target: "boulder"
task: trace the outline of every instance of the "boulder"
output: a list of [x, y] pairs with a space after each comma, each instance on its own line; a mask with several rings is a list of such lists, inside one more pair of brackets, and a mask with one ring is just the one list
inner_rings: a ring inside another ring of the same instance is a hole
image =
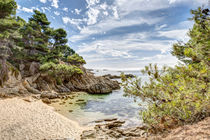
[[113, 90], [120, 89], [120, 85], [119, 82], [101, 76], [97, 77], [95, 76], [91, 73], [87, 71], [85, 71], [84, 74], [83, 74], [79, 76], [74, 76], [69, 80], [67, 84], [64, 84], [72, 91], [82, 91], [87, 92], [93, 94], [104, 94], [111, 93]]
[[42, 103], [43, 102], [47, 104], [51, 104], [51, 100], [47, 98], [43, 98], [45, 99], [42, 99]]
[[40, 64], [36, 62], [32, 62], [30, 65], [29, 70], [30, 75], [33, 75], [39, 72]]
[[41, 98], [55, 99], [59, 97], [58, 94], [57, 94], [53, 92], [42, 92], [41, 94]]

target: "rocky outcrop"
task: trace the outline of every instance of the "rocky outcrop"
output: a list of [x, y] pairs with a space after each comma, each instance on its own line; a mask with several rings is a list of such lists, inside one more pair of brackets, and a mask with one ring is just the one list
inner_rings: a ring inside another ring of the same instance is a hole
[[66, 79], [62, 79], [62, 83], [58, 85], [56, 81], [51, 77], [46, 74], [42, 73], [39, 73], [39, 64], [35, 62], [31, 62], [33, 63], [25, 63], [20, 65], [22, 71], [20, 72], [16, 70], [15, 71], [10, 69], [8, 73], [8, 78], [4, 84], [4, 86], [0, 88], [0, 95], [4, 96], [6, 95], [25, 94], [35, 94], [40, 95], [41, 98], [45, 98], [52, 99], [60, 97], [60, 93], [79, 91], [82, 91], [87, 92], [93, 94], [100, 94], [111, 93], [112, 91], [120, 88], [119, 83], [108, 78], [104, 77], [98, 77], [94, 76], [94, 74], [88, 71], [83, 67], [81, 67], [83, 74], [81, 75], [75, 75], [70, 78]]
[[108, 78], [102, 77], [97, 77], [95, 76], [91, 73], [87, 71], [83, 68], [83, 70], [84, 74], [80, 75], [76, 75], [70, 78], [71, 79], [64, 80], [62, 84], [58, 85], [50, 79], [46, 76], [48, 75], [40, 75], [40, 76], [35, 83], [36, 83], [37, 88], [40, 90], [53, 90], [60, 93], [64, 92], [81, 91], [87, 92], [93, 94], [102, 94], [111, 93], [112, 91], [120, 88], [119, 83]]
[[116, 81], [111, 80], [111, 79], [99, 76], [100, 77], [95, 77], [93, 74], [86, 71], [85, 72], [83, 75], [72, 77], [72, 78], [66, 85], [70, 90], [73, 86], [73, 89], [71, 90], [75, 89], [79, 91], [84, 91], [89, 93], [96, 94], [111, 93], [112, 91], [120, 88], [119, 83]]
[[[111, 79], [120, 79], [122, 77], [117, 75], [105, 74], [107, 75], [103, 75], [103, 77]], [[131, 74], [125, 74], [125, 77], [128, 78], [134, 78], [135, 76]]]
[[143, 137], [147, 137], [147, 134], [143, 127], [126, 128], [122, 128], [122, 125], [126, 122], [124, 121], [117, 120], [115, 119], [110, 119], [106, 120], [100, 121], [101, 124], [95, 125], [94, 129], [90, 130], [85, 130], [81, 135], [81, 139], [83, 140], [87, 140], [102, 139], [107, 140], [111, 139], [113, 140], [117, 140], [122, 139], [120, 140], [135, 138]]

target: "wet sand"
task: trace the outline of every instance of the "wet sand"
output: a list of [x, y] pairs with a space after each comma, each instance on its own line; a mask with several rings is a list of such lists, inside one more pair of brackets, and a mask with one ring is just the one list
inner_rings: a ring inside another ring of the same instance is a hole
[[62, 139], [66, 138], [73, 139], [79, 139], [79, 137], [84, 128], [82, 128], [75, 122], [55, 112], [53, 108], [45, 104], [41, 101], [28, 102], [18, 98], [14, 98], [10, 99], [0, 100], [0, 139], [3, 140], [16, 139], [14, 140], [33, 139]]

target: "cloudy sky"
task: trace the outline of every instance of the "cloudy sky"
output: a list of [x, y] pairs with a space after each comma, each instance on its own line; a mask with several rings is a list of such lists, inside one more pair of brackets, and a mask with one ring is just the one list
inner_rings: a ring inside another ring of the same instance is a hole
[[66, 29], [68, 33], [69, 45], [78, 53], [84, 57], [87, 62], [86, 68], [110, 69], [114, 69], [118, 70], [127, 69], [133, 70], [142, 68], [149, 63], [156, 63], [159, 65], [167, 65], [172, 66], [178, 61], [173, 57], [170, 54], [172, 43], [177, 40], [184, 41], [188, 39], [186, 35], [188, 29], [192, 27], [192, 22], [187, 19], [191, 17], [190, 13], [190, 9], [194, 9], [202, 5], [208, 5], [208, 0], [16, 0], [18, 5], [17, 15], [22, 16], [26, 21], [33, 13], [33, 9], [37, 9], [43, 12], [47, 15], [52, 27], [57, 28], [62, 28]]

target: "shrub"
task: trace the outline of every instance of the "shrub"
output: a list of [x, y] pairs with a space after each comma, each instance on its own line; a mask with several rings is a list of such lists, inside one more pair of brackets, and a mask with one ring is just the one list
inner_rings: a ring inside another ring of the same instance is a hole
[[78, 53], [77, 55], [76, 53], [72, 55], [67, 57], [67, 61], [72, 64], [78, 65], [82, 64], [86, 64], [86, 62], [83, 58], [83, 57], [78, 55]]
[[148, 126], [154, 130], [162, 130], [166, 129], [175, 125], [179, 125], [187, 123], [192, 123], [196, 121], [200, 120], [207, 116], [210, 116], [210, 82], [209, 71], [210, 67], [209, 60], [208, 51], [210, 47], [209, 40], [210, 33], [209, 30], [210, 27], [209, 10], [207, 9], [198, 8], [198, 10], [193, 10], [194, 17], [192, 18], [195, 22], [193, 29], [189, 33], [190, 40], [186, 44], [180, 43], [174, 44], [172, 54], [182, 61], [183, 63], [176, 66], [174, 68], [164, 67], [160, 71], [156, 65], [152, 65], [146, 66], [142, 73], [148, 75], [149, 81], [142, 84], [141, 79], [137, 77], [133, 79], [126, 79], [124, 75], [122, 75], [122, 84], [127, 96], [139, 97], [148, 103], [148, 108], [141, 113], [143, 120]]
[[56, 64], [52, 62], [48, 62], [50, 63], [46, 63], [42, 65], [41, 64], [40, 70], [44, 72], [47, 72], [50, 76], [55, 77], [59, 77], [61, 78], [66, 77], [70, 77], [74, 75], [75, 74], [81, 74], [83, 73], [81, 69], [76, 66], [64, 64]]

